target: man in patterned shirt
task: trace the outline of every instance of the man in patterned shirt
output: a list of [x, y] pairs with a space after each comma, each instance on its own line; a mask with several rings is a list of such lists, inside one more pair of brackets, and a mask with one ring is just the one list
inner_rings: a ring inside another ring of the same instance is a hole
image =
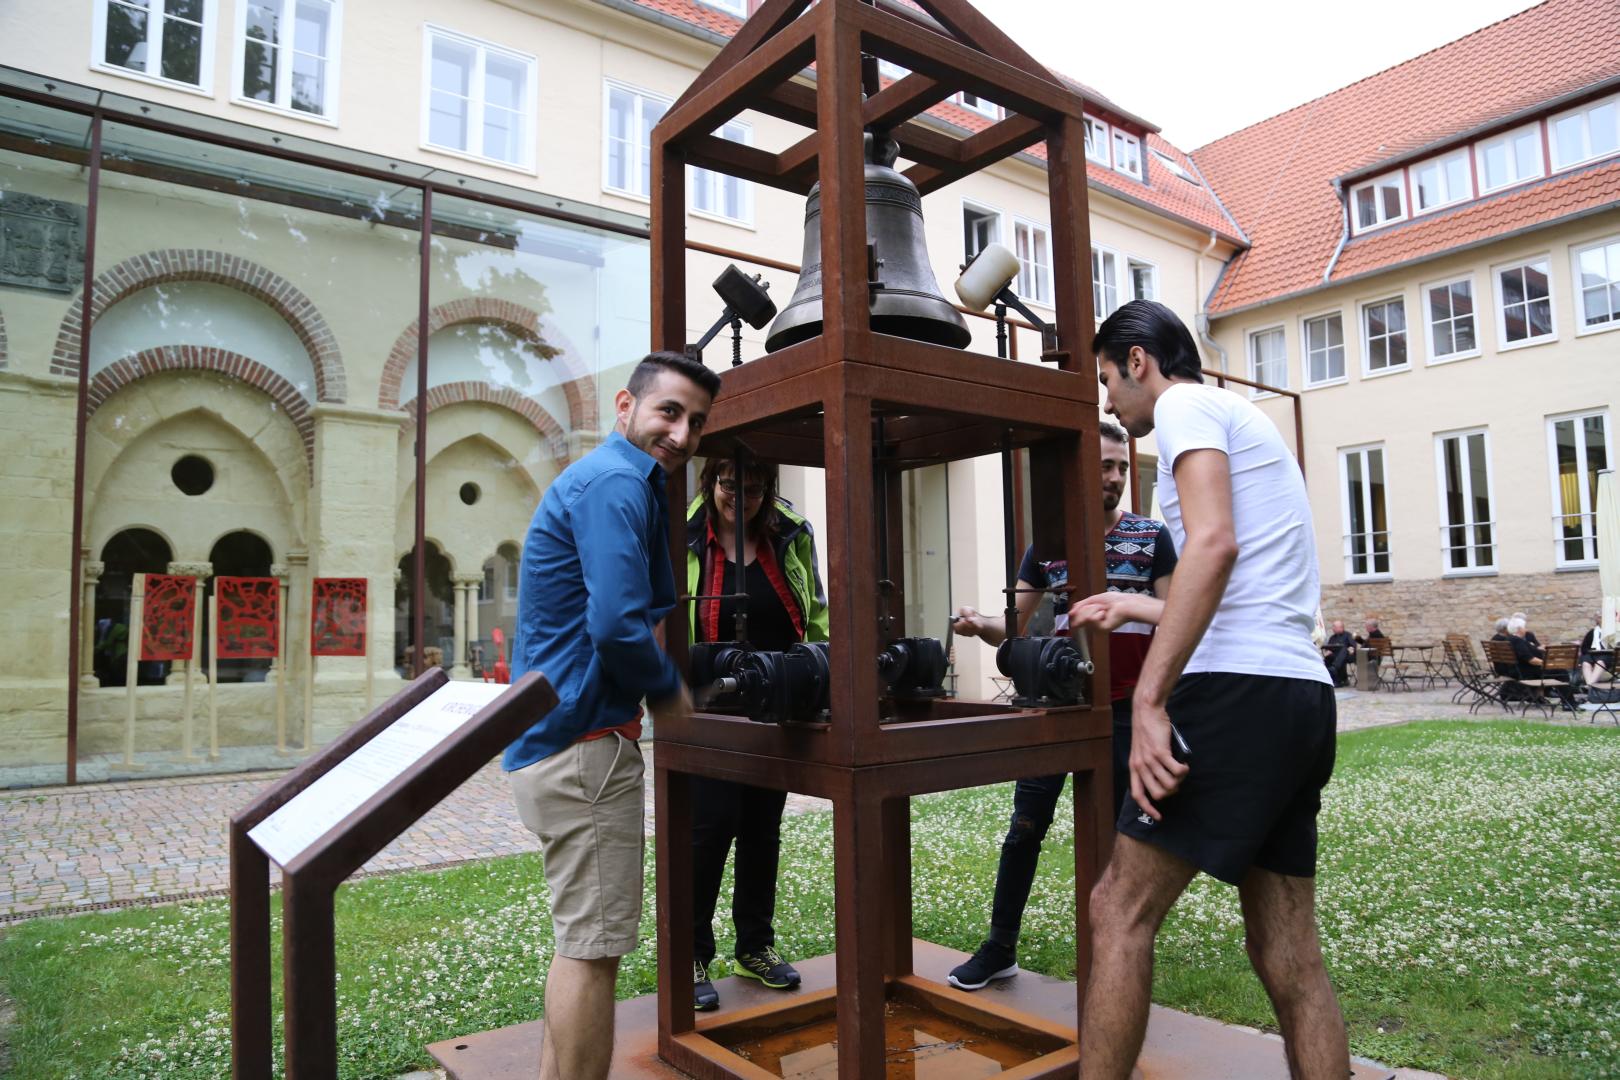
[[[971, 958], [951, 971], [948, 981], [959, 989], [974, 990], [1017, 973], [1016, 944], [1034, 878], [1041, 844], [1052, 821], [1067, 774], [1018, 780], [1010, 828], [1003, 842], [992, 906], [989, 936]], [[1175, 547], [1163, 522], [1122, 511], [1120, 504], [1129, 470], [1128, 434], [1118, 426], [1106, 420], [1100, 424], [1103, 498], [1105, 513], [1105, 571], [1108, 590], [1166, 596], [1176, 561]], [[1152, 637], [1153, 627], [1129, 622], [1110, 632], [1110, 691], [1114, 728], [1113, 761], [1115, 809], [1128, 790], [1132, 691]], [[1053, 594], [1054, 634], [1068, 634], [1067, 560], [1038, 560], [1032, 546], [1024, 555], [1016, 584], [1020, 590], [1046, 590]], [[1005, 621], [963, 606], [954, 625], [956, 634], [998, 644], [1005, 638]], [[1019, 629], [1022, 633], [1043, 594], [1038, 591], [1020, 591], [1017, 595]]]

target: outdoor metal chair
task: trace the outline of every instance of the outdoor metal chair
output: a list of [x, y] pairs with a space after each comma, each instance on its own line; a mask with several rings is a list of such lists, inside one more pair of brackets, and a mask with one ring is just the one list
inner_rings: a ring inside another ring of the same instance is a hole
[[1376, 662], [1375, 668], [1379, 688], [1410, 690], [1410, 685], [1401, 664], [1396, 661], [1391, 638], [1379, 637], [1367, 639], [1366, 646], [1374, 655]]
[[1546, 716], [1559, 707], [1569, 707], [1566, 681], [1542, 677], [1540, 668], [1521, 665], [1510, 642], [1491, 640], [1483, 643], [1488, 661], [1497, 672], [1504, 674], [1503, 701], [1521, 703], [1520, 715], [1526, 715], [1532, 704]]
[[1487, 671], [1480, 663], [1467, 639], [1457, 640], [1458, 635], [1449, 635], [1443, 644], [1446, 660], [1460, 687], [1451, 699], [1456, 704], [1468, 704], [1471, 714], [1489, 704], [1496, 704], [1511, 712], [1507, 702], [1503, 700], [1501, 690], [1503, 679]]

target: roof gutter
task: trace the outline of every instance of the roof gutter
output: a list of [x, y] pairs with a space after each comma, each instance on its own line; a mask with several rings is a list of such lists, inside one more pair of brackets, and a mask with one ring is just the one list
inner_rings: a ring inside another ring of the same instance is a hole
[[670, 15], [633, 0], [593, 0], [598, 4], [631, 16], [658, 24], [721, 47], [731, 40], [730, 36], [716, 32]]

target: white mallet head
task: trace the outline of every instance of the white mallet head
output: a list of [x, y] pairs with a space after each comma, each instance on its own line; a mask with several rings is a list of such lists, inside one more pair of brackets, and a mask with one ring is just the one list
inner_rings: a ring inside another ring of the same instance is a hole
[[1007, 285], [1016, 278], [1020, 268], [1017, 258], [1009, 249], [997, 243], [991, 243], [981, 250], [963, 271], [954, 285], [956, 292], [964, 306], [977, 311], [983, 311]]

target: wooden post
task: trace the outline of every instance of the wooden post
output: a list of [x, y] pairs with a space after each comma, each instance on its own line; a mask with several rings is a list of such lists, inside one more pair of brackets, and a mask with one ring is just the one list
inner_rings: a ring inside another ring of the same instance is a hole
[[209, 760], [219, 759], [217, 702], [218, 688], [218, 651], [219, 639], [217, 591], [209, 595], [209, 630], [210, 640], [209, 663]]
[[126, 636], [126, 689], [127, 707], [126, 711], [124, 768], [137, 768], [133, 757], [137, 708], [136, 694], [138, 678], [139, 657], [141, 648], [143, 611], [146, 574], [137, 572], [133, 577], [130, 607], [129, 627]]
[[276, 721], [277, 753], [283, 755], [288, 752], [286, 738], [286, 683], [290, 673], [288, 650], [289, 596], [290, 592], [287, 568], [281, 564], [271, 566], [272, 574], [280, 580], [280, 615], [278, 633], [278, 654], [275, 661], [276, 693]]
[[307, 661], [304, 700], [303, 731], [301, 751], [307, 754], [313, 749], [313, 689], [315, 677], [315, 657], [312, 652]]

